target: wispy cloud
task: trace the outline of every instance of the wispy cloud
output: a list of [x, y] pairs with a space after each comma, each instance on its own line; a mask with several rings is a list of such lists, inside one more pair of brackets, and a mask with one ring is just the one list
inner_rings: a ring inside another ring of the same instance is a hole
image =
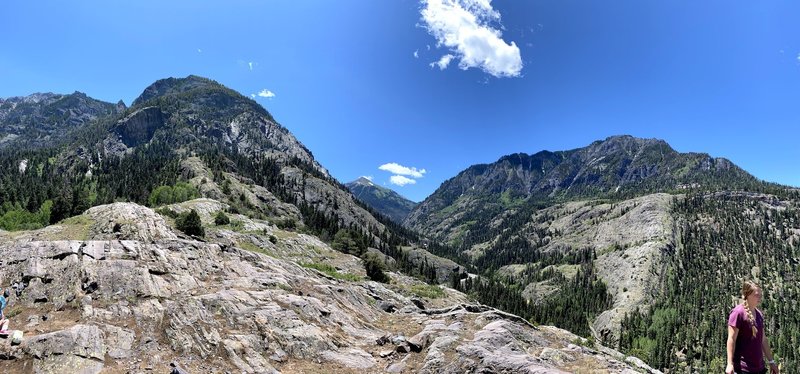
[[390, 183], [397, 185], [402, 187], [403, 186], [410, 184], [416, 184], [416, 180], [400, 175], [392, 175], [390, 178]]
[[431, 68], [438, 66], [440, 70], [444, 70], [449, 64], [453, 58], [454, 56], [450, 54], [445, 54], [447, 55], [442, 56], [438, 61], [430, 63]]
[[[491, 7], [491, 0], [420, 0], [423, 5], [421, 12], [421, 18], [427, 31], [437, 40], [437, 46], [444, 46], [451, 52], [444, 56], [452, 54], [459, 60], [458, 67], [464, 70], [471, 68], [478, 68], [496, 77], [519, 77], [523, 66], [519, 49], [513, 41], [509, 44], [502, 39], [502, 32], [492, 25], [500, 22], [500, 13]], [[441, 68], [443, 60], [441, 58], [437, 64]], [[451, 57], [446, 61], [449, 65]]]
[[415, 50], [413, 53], [414, 58], [418, 58], [419, 57], [418, 50]]
[[198, 53], [202, 53], [202, 49], [199, 49], [198, 47], [197, 51]]
[[249, 70], [252, 71], [253, 69], [253, 62], [248, 62]]
[[418, 169], [414, 167], [407, 167], [393, 162], [379, 166], [379, 169], [390, 172], [394, 174], [401, 175], [410, 176], [414, 178], [421, 178], [427, 171], [424, 169]]
[[277, 95], [271, 91], [266, 89], [262, 89], [261, 91], [256, 94], [251, 94], [251, 97], [255, 98], [257, 96], [271, 99], [272, 98], [273, 98]]

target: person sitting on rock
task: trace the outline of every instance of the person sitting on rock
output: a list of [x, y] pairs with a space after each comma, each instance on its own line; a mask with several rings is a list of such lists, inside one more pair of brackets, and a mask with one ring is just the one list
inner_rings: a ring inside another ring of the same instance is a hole
[[0, 334], [4, 334], [7, 333], [8, 327], [9, 322], [4, 313], [4, 310], [8, 303], [8, 300], [10, 296], [10, 293], [8, 289], [4, 289], [3, 295], [0, 298]]

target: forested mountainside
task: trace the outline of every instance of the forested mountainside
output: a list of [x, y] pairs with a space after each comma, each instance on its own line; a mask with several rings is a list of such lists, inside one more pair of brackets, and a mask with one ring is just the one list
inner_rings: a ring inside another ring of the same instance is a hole
[[[480, 277], [452, 284], [482, 301], [494, 304], [539, 323], [552, 324], [614, 346], [644, 359], [653, 366], [665, 370], [684, 366], [703, 371], [723, 361], [725, 325], [721, 323], [734, 304], [743, 278], [751, 278], [764, 283], [766, 293], [782, 300], [788, 286], [775, 287], [796, 276], [799, 255], [794, 234], [800, 225], [793, 217], [799, 200], [796, 189], [762, 182], [726, 160], [696, 153], [678, 154], [662, 141], [623, 136], [610, 138], [578, 150], [507, 156], [494, 164], [473, 166], [447, 182], [413, 211], [405, 223], [433, 239], [450, 245], [430, 248], [434, 252], [463, 264]], [[777, 313], [769, 334], [784, 343], [772, 345], [787, 367], [797, 367], [789, 342], [797, 331], [792, 322], [798, 311], [789, 300], [786, 305], [764, 304], [766, 314]], [[713, 250], [695, 237], [712, 232], [739, 240]], [[726, 249], [738, 254], [741, 266], [719, 276], [720, 257], [729, 258]], [[727, 196], [740, 196], [741, 218], [729, 217], [736, 208]], [[696, 206], [706, 206], [706, 218], [698, 222]], [[771, 211], [757, 202], [764, 199], [778, 205]], [[773, 232], [758, 230], [764, 225], [781, 228]], [[753, 203], [765, 210], [753, 217]], [[752, 272], [754, 266], [771, 272]], [[697, 199], [708, 203], [691, 206]], [[726, 210], [717, 207], [728, 203]]]

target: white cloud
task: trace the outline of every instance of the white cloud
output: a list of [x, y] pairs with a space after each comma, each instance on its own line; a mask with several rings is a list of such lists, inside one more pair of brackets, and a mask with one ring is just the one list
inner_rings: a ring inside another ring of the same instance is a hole
[[390, 178], [390, 183], [397, 185], [402, 187], [403, 186], [410, 184], [415, 184], [416, 180], [400, 175], [392, 175]]
[[361, 176], [361, 177], [366, 179], [370, 181], [373, 181], [373, 176]]
[[197, 51], [198, 53], [202, 53], [202, 49], [199, 49], [198, 47]]
[[438, 66], [440, 70], [444, 70], [449, 64], [454, 56], [450, 54], [445, 54], [447, 55], [442, 56], [439, 61], [430, 63], [429, 65], [433, 68], [433, 67]]
[[252, 71], [253, 69], [253, 62], [248, 62], [249, 70]]
[[380, 166], [379, 167], [380, 170], [388, 171], [394, 174], [401, 175], [410, 176], [414, 178], [421, 178], [427, 171], [424, 169], [419, 170], [414, 167], [408, 167], [395, 163], [388, 163]]
[[262, 89], [261, 91], [257, 93], [257, 96], [266, 98], [270, 98], [270, 99], [276, 96], [272, 91], [266, 89]]
[[251, 94], [250, 96], [253, 98], [257, 97], [256, 96], [256, 94]]
[[800, 53], [798, 53], [797, 58], [798, 62], [800, 62]]
[[418, 50], [415, 50], [413, 53], [414, 58], [418, 58], [419, 57], [418, 52]]
[[[421, 0], [423, 7], [421, 11], [422, 20], [427, 31], [436, 38], [438, 46], [443, 46], [449, 49], [459, 60], [458, 67], [464, 70], [471, 68], [479, 68], [496, 77], [519, 77], [523, 65], [519, 49], [513, 41], [508, 45], [502, 38], [502, 32], [490, 24], [500, 22], [500, 14], [491, 7], [491, 0]], [[440, 68], [442, 60], [438, 60]]]

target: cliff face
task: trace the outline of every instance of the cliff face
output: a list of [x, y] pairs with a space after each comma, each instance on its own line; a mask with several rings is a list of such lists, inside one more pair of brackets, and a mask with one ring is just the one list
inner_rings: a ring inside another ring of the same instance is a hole
[[138, 110], [118, 122], [116, 126], [112, 129], [113, 133], [119, 136], [119, 140], [127, 147], [135, 147], [149, 141], [153, 136], [156, 130], [164, 126], [165, 122], [164, 116], [158, 108], [152, 107], [147, 107]]
[[[6, 312], [11, 318], [11, 328], [24, 331], [26, 338], [21, 346], [10, 346], [8, 339], [0, 343], [6, 367], [16, 370], [43, 372], [122, 372], [147, 370], [166, 371], [176, 367], [193, 372], [314, 372], [322, 370], [341, 372], [423, 372], [432, 373], [492, 370], [524, 373], [589, 371], [615, 373], [651, 370], [638, 361], [602, 347], [587, 347], [588, 343], [563, 330], [546, 326], [534, 327], [517, 317], [483, 306], [469, 304], [463, 294], [444, 288], [437, 297], [426, 299], [415, 291], [429, 286], [395, 272], [389, 285], [364, 280], [361, 259], [334, 251], [313, 236], [280, 230], [268, 222], [232, 214], [242, 227], [214, 226], [210, 218], [226, 205], [208, 198], [167, 207], [176, 211], [192, 209], [199, 211], [208, 231], [202, 242], [173, 230], [171, 220], [135, 203], [119, 203], [96, 207], [56, 225], [29, 232], [0, 232], [0, 282], [5, 285], [15, 283], [25, 286], [12, 300]], [[326, 262], [339, 270], [324, 273], [302, 264]]]

